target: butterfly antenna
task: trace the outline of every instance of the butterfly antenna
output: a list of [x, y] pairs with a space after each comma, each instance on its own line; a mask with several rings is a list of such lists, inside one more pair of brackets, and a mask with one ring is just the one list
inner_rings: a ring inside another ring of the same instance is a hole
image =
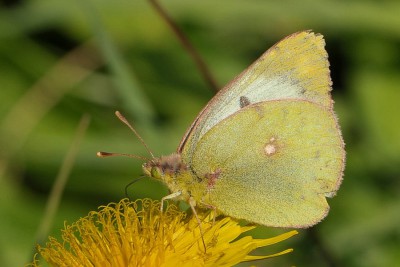
[[99, 157], [103, 157], [120, 156], [124, 156], [132, 158], [140, 159], [144, 161], [148, 161], [151, 159], [148, 159], [148, 158], [136, 155], [124, 153], [118, 153], [106, 152], [101, 151], [96, 153], [96, 155]]
[[130, 129], [136, 136], [140, 141], [151, 156], [153, 158], [155, 158], [152, 152], [147, 145], [143, 139], [134, 128], [127, 120], [119, 111], [116, 111], [115, 114], [119, 120], [129, 127]]

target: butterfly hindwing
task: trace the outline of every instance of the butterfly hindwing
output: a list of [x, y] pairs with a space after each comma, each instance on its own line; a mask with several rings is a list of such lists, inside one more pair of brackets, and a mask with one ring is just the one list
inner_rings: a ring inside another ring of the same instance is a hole
[[334, 195], [340, 184], [342, 175], [344, 154], [343, 143], [336, 120], [331, 111], [325, 107], [305, 100], [277, 100], [248, 105], [211, 128], [198, 142], [192, 158], [192, 168], [199, 177], [207, 177], [210, 172], [218, 174], [209, 188], [209, 204], [216, 207], [225, 214], [264, 225], [284, 227], [307, 227], [320, 221], [326, 214], [329, 208], [325, 197]]

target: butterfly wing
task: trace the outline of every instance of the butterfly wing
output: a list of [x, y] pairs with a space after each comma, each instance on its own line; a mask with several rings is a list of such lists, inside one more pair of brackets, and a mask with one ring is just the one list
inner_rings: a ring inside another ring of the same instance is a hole
[[207, 173], [218, 173], [217, 178], [210, 184], [208, 204], [215, 206], [225, 214], [264, 225], [280, 227], [307, 227], [315, 224], [325, 217], [329, 209], [325, 196], [333, 196], [340, 185], [344, 163], [344, 154], [343, 143], [334, 114], [326, 107], [305, 100], [280, 100], [263, 102], [247, 106], [217, 124], [201, 137], [197, 145], [192, 158], [192, 168], [199, 177], [206, 177]]
[[322, 36], [308, 31], [294, 33], [282, 40], [267, 51], [254, 63], [217, 94], [200, 113], [181, 141], [178, 151], [190, 163], [196, 145], [200, 138], [220, 121], [236, 112], [244, 106], [263, 101], [281, 99], [302, 99], [317, 103], [330, 109], [332, 108], [332, 100], [330, 95], [331, 87], [331, 82], [329, 74], [329, 65], [324, 47], [325, 43]]

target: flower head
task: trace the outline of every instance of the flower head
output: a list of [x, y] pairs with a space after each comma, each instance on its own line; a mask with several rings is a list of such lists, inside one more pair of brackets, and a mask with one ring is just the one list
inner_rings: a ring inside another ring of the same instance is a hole
[[[90, 213], [71, 225], [66, 225], [62, 233], [62, 243], [51, 237], [45, 247], [38, 246], [38, 251], [47, 263], [53, 266], [189, 266], [231, 266], [241, 262], [262, 259], [282, 255], [293, 250], [289, 249], [272, 255], [258, 256], [249, 255], [250, 252], [257, 248], [267, 246], [279, 242], [298, 233], [293, 231], [268, 239], [255, 239], [250, 236], [238, 238], [241, 234], [254, 228], [253, 226], [241, 226], [234, 220], [228, 217], [213, 222], [212, 212], [202, 218], [201, 226], [193, 215], [189, 218], [174, 205], [169, 205], [166, 211], [160, 212], [160, 202], [147, 199], [131, 202], [124, 198], [119, 202], [100, 207], [99, 211]], [[35, 260], [30, 266], [38, 266], [39, 262]]]

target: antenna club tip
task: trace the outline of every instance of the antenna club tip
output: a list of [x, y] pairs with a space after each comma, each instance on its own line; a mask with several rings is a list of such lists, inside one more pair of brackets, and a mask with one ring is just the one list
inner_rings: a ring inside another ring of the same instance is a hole
[[128, 127], [131, 127], [129, 123], [125, 117], [123, 116], [121, 112], [117, 111], [115, 111], [115, 113], [116, 117], [120, 119], [124, 124], [128, 125]]
[[110, 153], [104, 152], [97, 152], [96, 155], [98, 157], [105, 157], [110, 156]]

